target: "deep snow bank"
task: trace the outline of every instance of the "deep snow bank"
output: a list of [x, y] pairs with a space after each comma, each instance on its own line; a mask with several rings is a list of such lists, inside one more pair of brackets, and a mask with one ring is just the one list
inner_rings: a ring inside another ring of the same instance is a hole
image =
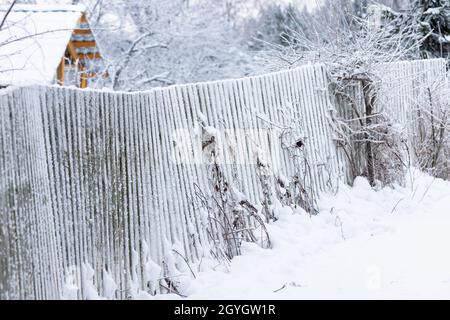
[[311, 218], [303, 212], [292, 213], [288, 208], [281, 210], [279, 220], [268, 226], [274, 249], [264, 250], [253, 244], [243, 244], [243, 255], [234, 258], [229, 271], [209, 269], [198, 273], [196, 279], [192, 281], [186, 293], [193, 299], [283, 299], [342, 298], [450, 298], [450, 256], [448, 248], [450, 241], [450, 183], [413, 171], [409, 176], [406, 187], [385, 188], [377, 191], [372, 190], [366, 180], [358, 177], [353, 188], [342, 185], [337, 195], [323, 195], [320, 202], [320, 215]]

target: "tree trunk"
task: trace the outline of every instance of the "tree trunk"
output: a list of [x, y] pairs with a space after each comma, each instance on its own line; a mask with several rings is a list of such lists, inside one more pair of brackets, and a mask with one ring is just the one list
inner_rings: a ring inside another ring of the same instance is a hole
[[376, 94], [374, 85], [372, 81], [363, 81], [363, 90], [365, 106], [365, 124], [366, 128], [364, 134], [366, 142], [366, 149], [367, 171], [367, 176], [369, 183], [372, 187], [375, 186], [375, 177], [374, 158], [371, 137], [367, 129], [372, 125], [372, 117], [374, 109], [374, 105], [376, 100]]

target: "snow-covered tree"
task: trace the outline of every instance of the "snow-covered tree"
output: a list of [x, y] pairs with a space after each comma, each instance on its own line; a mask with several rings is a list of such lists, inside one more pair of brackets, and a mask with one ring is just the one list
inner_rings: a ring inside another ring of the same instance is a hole
[[149, 1], [118, 0], [108, 1], [97, 0], [89, 4], [91, 19], [104, 55], [110, 58], [108, 72], [111, 78], [111, 85], [114, 89], [135, 90], [178, 83], [212, 80], [229, 77], [239, 77], [250, 73], [251, 57], [246, 51], [242, 35], [235, 23], [238, 20], [229, 21], [235, 16], [230, 7], [232, 1], [216, 2], [201, 0], [189, 2], [185, 0]]
[[415, 14], [410, 18], [415, 25], [416, 37], [419, 39], [424, 39], [420, 49], [422, 57], [444, 57], [448, 58], [450, 53], [450, 2], [447, 0], [415, 0], [412, 9]]
[[[336, 117], [336, 134], [342, 138], [343, 148], [347, 148], [345, 154], [350, 154], [364, 150], [366, 157], [364, 172], [357, 172], [356, 175], [363, 175], [367, 176], [371, 185], [375, 185], [377, 179], [383, 180], [387, 176], [390, 181], [386, 180], [381, 182], [392, 183], [391, 178], [396, 179], [391, 172], [397, 172], [400, 180], [404, 174], [397, 170], [389, 171], [393, 168], [403, 168], [401, 161], [401, 132], [394, 132], [388, 115], [377, 109], [378, 94], [382, 84], [379, 74], [379, 66], [384, 63], [389, 63], [409, 58], [412, 52], [419, 50], [422, 40], [409, 37], [413, 32], [412, 26], [407, 25], [399, 27], [395, 18], [391, 21], [387, 20], [382, 24], [374, 24], [354, 13], [352, 2], [341, 0], [339, 4], [323, 7], [314, 13], [312, 22], [309, 26], [313, 30], [306, 35], [302, 32], [294, 32], [295, 39], [288, 47], [276, 47], [273, 53], [267, 56], [266, 65], [271, 65], [275, 70], [289, 68], [308, 63], [321, 63], [326, 65], [331, 82], [330, 86], [334, 94], [351, 105], [358, 114], [356, 118], [350, 121], [357, 121], [360, 125], [359, 129], [355, 130], [347, 126], [346, 122]], [[355, 83], [361, 86], [361, 97], [352, 97], [351, 88]], [[398, 14], [391, 10], [385, 12]], [[397, 33], [391, 31], [398, 27]]]
[[408, 29], [409, 33], [405, 35], [405, 41], [411, 43], [420, 42], [420, 45], [411, 57], [414, 58], [431, 58], [440, 57], [449, 58], [450, 54], [450, 2], [447, 0], [413, 0], [408, 10], [401, 12], [394, 11], [393, 9], [385, 6], [376, 6], [373, 12], [377, 13], [374, 18], [378, 20], [379, 26], [392, 34], [397, 34], [403, 30]]
[[275, 3], [271, 3], [261, 8], [257, 16], [247, 21], [246, 32], [250, 41], [249, 43], [252, 49], [260, 50], [269, 45], [278, 45], [285, 46], [289, 45], [295, 40], [294, 33], [299, 31], [306, 32], [308, 31], [308, 23], [310, 20], [309, 13], [306, 8], [299, 10], [299, 8], [290, 4], [286, 6]]

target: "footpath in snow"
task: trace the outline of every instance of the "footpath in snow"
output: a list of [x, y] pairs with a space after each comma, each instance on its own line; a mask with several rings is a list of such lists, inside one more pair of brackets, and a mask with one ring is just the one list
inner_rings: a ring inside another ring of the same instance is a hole
[[262, 249], [256, 245], [246, 243], [243, 247], [243, 255], [233, 258], [228, 272], [221, 270], [209, 270], [198, 273], [187, 289], [189, 299], [383, 299], [450, 298], [450, 183], [414, 171], [409, 177], [406, 187], [387, 188], [377, 191], [372, 190], [365, 179], [357, 178], [354, 187], [341, 186], [337, 195], [323, 196], [320, 202], [320, 215], [311, 218], [304, 212], [293, 213], [289, 210], [282, 210], [278, 221], [268, 226], [274, 249]]

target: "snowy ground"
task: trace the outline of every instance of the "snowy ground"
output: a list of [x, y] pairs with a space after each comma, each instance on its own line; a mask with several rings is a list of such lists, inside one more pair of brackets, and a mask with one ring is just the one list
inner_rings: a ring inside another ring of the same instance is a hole
[[374, 192], [364, 179], [358, 179], [353, 188], [342, 186], [336, 196], [323, 196], [320, 203], [321, 213], [316, 217], [310, 218], [305, 214], [293, 214], [285, 210], [277, 222], [268, 227], [274, 245], [272, 250], [264, 250], [253, 244], [244, 244], [243, 255], [233, 259], [229, 272], [211, 270], [198, 273], [187, 290], [190, 299], [343, 299], [450, 298], [450, 183], [415, 172], [409, 180], [406, 188], [387, 188]]

